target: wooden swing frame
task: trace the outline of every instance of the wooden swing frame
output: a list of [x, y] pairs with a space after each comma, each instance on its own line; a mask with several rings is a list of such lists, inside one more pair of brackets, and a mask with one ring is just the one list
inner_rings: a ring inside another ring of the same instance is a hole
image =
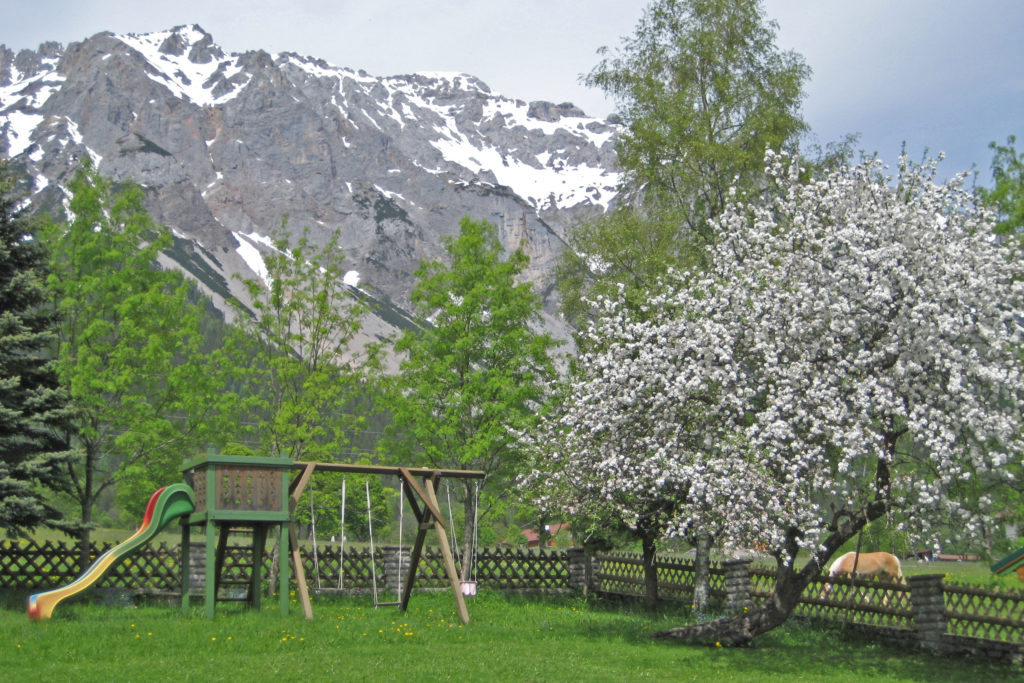
[[412, 548], [409, 565], [398, 606], [406, 612], [427, 531], [433, 529], [437, 534], [446, 571], [461, 621], [467, 625], [470, 620], [447, 536], [445, 522], [438, 505], [437, 492], [441, 480], [446, 477], [461, 479], [484, 479], [487, 474], [483, 471], [365, 465], [297, 461], [292, 464], [292, 469], [302, 471], [289, 485], [289, 544], [293, 569], [303, 613], [308, 620], [313, 616], [305, 574], [300, 555], [294, 523], [294, 513], [300, 498], [315, 471], [387, 475], [398, 476], [405, 484], [404, 491], [417, 522], [418, 532]]

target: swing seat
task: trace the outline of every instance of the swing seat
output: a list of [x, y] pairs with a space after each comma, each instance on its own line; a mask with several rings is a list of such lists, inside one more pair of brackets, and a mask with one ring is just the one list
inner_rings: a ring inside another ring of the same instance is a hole
[[461, 591], [463, 596], [476, 596], [477, 585], [477, 581], [461, 581]]

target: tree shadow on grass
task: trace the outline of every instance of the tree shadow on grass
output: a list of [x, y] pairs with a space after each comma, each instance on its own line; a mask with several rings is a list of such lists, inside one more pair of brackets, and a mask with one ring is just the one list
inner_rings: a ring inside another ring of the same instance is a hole
[[724, 677], [778, 680], [896, 680], [915, 681], [1024, 680], [1024, 667], [996, 663], [979, 657], [942, 657], [923, 652], [905, 644], [891, 642], [840, 623], [793, 617], [782, 627], [758, 637], [745, 647], [728, 648], [651, 639], [651, 634], [663, 629], [715, 618], [714, 614], [700, 615], [677, 603], [649, 607], [634, 601], [611, 599], [586, 600], [587, 610], [601, 619], [579, 623], [579, 636], [648, 646], [675, 652], [680, 659], [692, 661], [703, 671], [720, 669]]

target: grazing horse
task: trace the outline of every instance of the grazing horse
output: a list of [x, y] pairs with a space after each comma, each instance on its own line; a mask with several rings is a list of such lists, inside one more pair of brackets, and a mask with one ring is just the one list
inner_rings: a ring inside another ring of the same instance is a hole
[[[900, 561], [895, 555], [885, 552], [857, 553], [852, 551], [844, 554], [834, 561], [829, 569], [830, 577], [868, 578], [875, 577], [886, 577], [894, 583], [903, 583], [903, 576]], [[822, 597], [828, 595], [833, 587], [831, 583], [826, 585], [822, 593]], [[883, 602], [888, 605], [888, 594]]]

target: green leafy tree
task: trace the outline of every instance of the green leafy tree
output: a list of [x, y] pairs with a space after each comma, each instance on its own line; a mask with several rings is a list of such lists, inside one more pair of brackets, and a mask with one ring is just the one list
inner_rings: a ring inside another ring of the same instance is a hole
[[[1003, 146], [993, 141], [988, 146], [994, 152], [991, 164], [993, 188], [980, 188], [979, 193], [985, 204], [995, 211], [997, 220], [994, 232], [1008, 238], [1016, 237], [1024, 242], [1024, 152], [1018, 153], [1015, 148], [1016, 138], [1011, 134]], [[1006, 516], [1003, 521], [1019, 524], [1024, 520], [1024, 486], [1018, 484], [1014, 486], [1005, 486], [989, 494], [1002, 502]], [[1020, 463], [1009, 464], [1018, 474], [1017, 482], [1022, 481], [1019, 477], [1024, 470]], [[1008, 539], [1012, 546], [1016, 539]]]
[[[416, 273], [418, 280], [410, 298], [422, 320], [422, 329], [405, 333], [395, 348], [406, 356], [392, 388], [390, 405], [393, 416], [386, 441], [389, 457], [401, 463], [442, 468], [478, 469], [488, 473], [479, 492], [481, 510], [476, 509], [477, 497], [473, 482], [465, 479], [456, 496], [462, 502], [464, 523], [464, 556], [470, 556], [478, 516], [496, 510], [524, 460], [514, 432], [528, 430], [534, 424], [555, 371], [550, 354], [557, 343], [547, 334], [534, 331], [540, 317], [541, 300], [529, 284], [518, 279], [530, 260], [519, 248], [503, 260], [505, 253], [493, 224], [462, 219], [458, 237], [444, 240], [451, 266], [439, 262], [423, 263]], [[468, 578], [469, 564], [464, 562], [463, 579]]]
[[374, 542], [381, 543], [381, 539], [386, 539], [396, 519], [392, 511], [392, 501], [398, 497], [396, 491], [385, 487], [379, 475], [368, 475], [330, 472], [316, 474], [313, 482], [307, 487], [304, 499], [297, 505], [294, 516], [296, 524], [309, 529], [311, 536], [313, 519], [308, 499], [312, 495], [315, 512], [316, 535], [319, 541], [332, 537], [340, 541], [342, 489], [343, 481], [345, 486], [345, 536], [350, 541], [367, 542], [370, 538], [370, 523], [367, 512], [366, 485], [369, 483]]
[[46, 488], [61, 488], [71, 454], [62, 436], [69, 413], [67, 393], [60, 386], [54, 364], [57, 323], [45, 284], [49, 256], [36, 235], [38, 225], [19, 209], [14, 179], [5, 163], [0, 168], [0, 527], [11, 533], [22, 533], [41, 524], [60, 527], [61, 515], [47, 500]]
[[995, 228], [995, 233], [1003, 235], [1020, 235], [1024, 226], [1024, 152], [1018, 153], [1015, 149], [1015, 136], [1011, 135], [1007, 139], [1006, 145], [999, 145], [993, 141], [989, 146], [994, 152], [991, 166], [994, 184], [992, 189], [980, 189], [981, 197], [998, 213], [998, 221]]
[[798, 111], [810, 70], [798, 54], [777, 49], [774, 23], [765, 18], [760, 0], [653, 0], [634, 31], [617, 50], [601, 49], [602, 60], [583, 81], [613, 97], [625, 128], [617, 145], [618, 163], [624, 174], [620, 190], [620, 209], [572, 232], [558, 276], [569, 319], [579, 325], [588, 308], [581, 299], [615, 295], [618, 284], [626, 286], [628, 299], [636, 300], [672, 265], [687, 265], [703, 256], [702, 246], [715, 240], [708, 221], [721, 213], [732, 191], [742, 192], [762, 187], [764, 152], [794, 148], [806, 126]]
[[234, 344], [235, 366], [241, 373], [241, 403], [245, 421], [261, 455], [311, 461], [333, 461], [347, 451], [354, 433], [360, 431], [365, 423], [362, 401], [371, 395], [372, 386], [363, 371], [365, 363], [372, 366], [375, 357], [373, 346], [362, 357], [352, 348], [366, 308], [353, 298], [344, 281], [344, 255], [337, 244], [337, 233], [321, 246], [312, 243], [307, 230], [294, 245], [283, 226], [272, 237], [273, 248], [263, 255], [267, 282], [250, 278], [244, 282], [252, 301], [251, 310], [239, 308], [239, 321], [246, 338]]
[[625, 40], [622, 48], [611, 55], [603, 49], [604, 58], [585, 80], [614, 97], [627, 129], [618, 146], [619, 162], [626, 175], [625, 187], [669, 208], [690, 231], [708, 241], [711, 237], [706, 221], [722, 212], [736, 179], [749, 186], [758, 182], [766, 149], [781, 150], [793, 145], [806, 126], [797, 112], [810, 71], [798, 54], [780, 51], [775, 44], [776, 23], [766, 20], [759, 0], [655, 0], [646, 10], [633, 36]]
[[[164, 484], [178, 479], [177, 465], [204, 440], [209, 412], [201, 400], [210, 389], [198, 330], [199, 308], [189, 303], [189, 287], [180, 274], [157, 267], [157, 254], [171, 242], [169, 232], [153, 224], [144, 207], [142, 190], [130, 182], [117, 190], [86, 161], [70, 183], [69, 224], [50, 224], [46, 241], [52, 247], [51, 272], [48, 280], [60, 318], [57, 368], [62, 384], [68, 388], [74, 409], [65, 437], [78, 456], [68, 468], [68, 494], [81, 510], [78, 531], [83, 563], [87, 562], [94, 508], [101, 497], [118, 482], [143, 474]], [[151, 489], [128, 504], [137, 513]]]

